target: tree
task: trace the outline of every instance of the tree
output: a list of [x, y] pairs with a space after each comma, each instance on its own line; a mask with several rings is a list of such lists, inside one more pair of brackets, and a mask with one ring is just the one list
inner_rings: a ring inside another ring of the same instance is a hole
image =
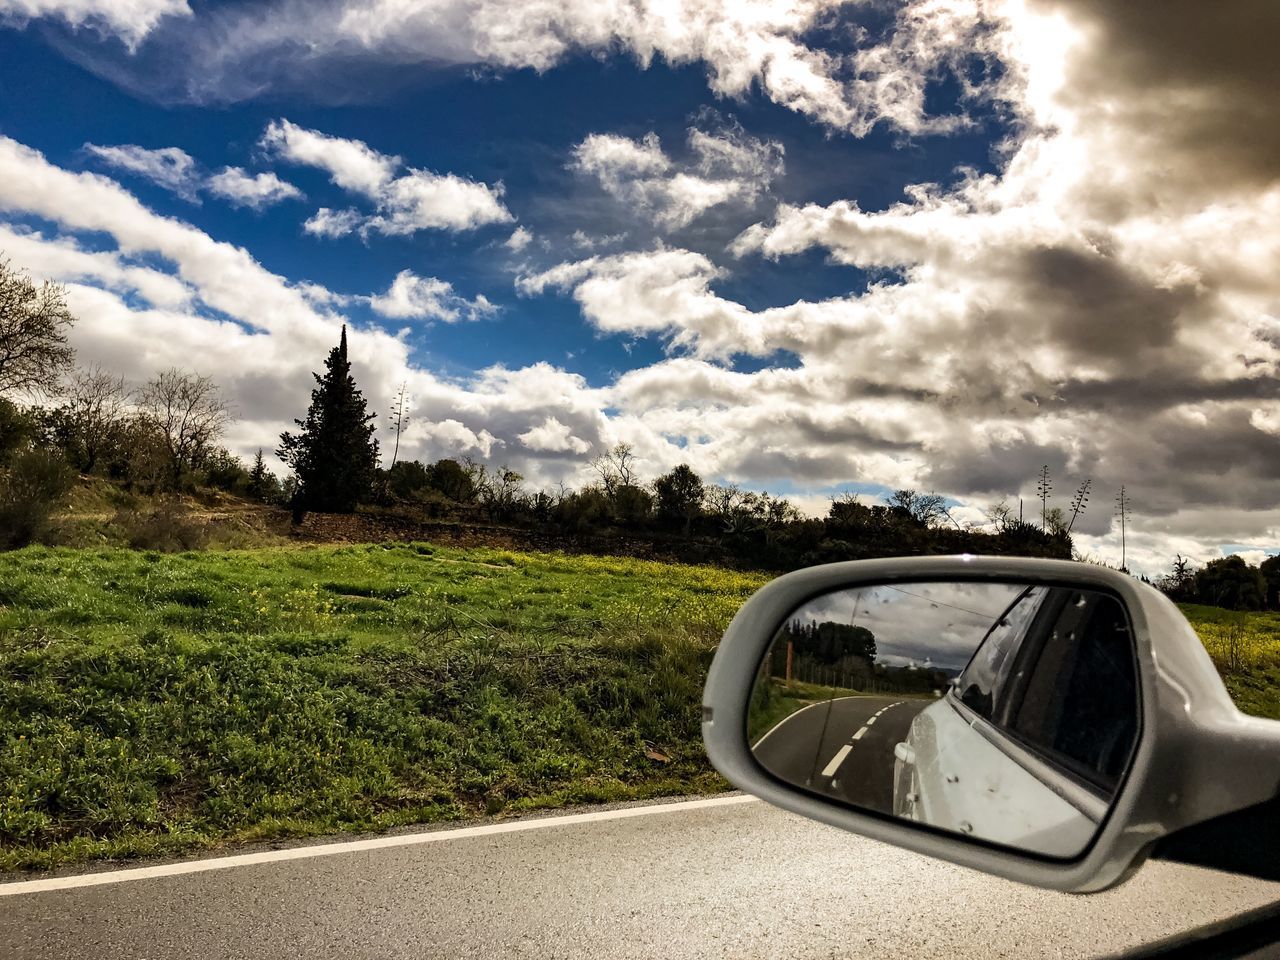
[[125, 424], [130, 414], [130, 393], [124, 378], [95, 366], [72, 375], [63, 391], [65, 402], [53, 412], [51, 426], [58, 442], [72, 463], [84, 473], [93, 473], [105, 456], [120, 446]]
[[1263, 560], [1260, 565], [1259, 569], [1264, 579], [1266, 593], [1265, 598], [1265, 609], [1272, 610], [1280, 609], [1280, 555], [1272, 555]]
[[274, 503], [280, 500], [280, 484], [278, 478], [266, 468], [263, 456], [263, 452], [260, 447], [256, 452], [253, 464], [250, 470], [245, 490], [248, 496], [265, 503]]
[[922, 494], [910, 489], [896, 490], [885, 498], [890, 508], [903, 512], [922, 526], [932, 526], [941, 517], [948, 516], [944, 497], [935, 493]]
[[655, 480], [653, 485], [657, 499], [657, 511], [660, 517], [669, 521], [682, 523], [685, 536], [689, 535], [693, 521], [701, 512], [705, 491], [704, 483], [688, 464], [681, 464]]
[[606, 494], [612, 499], [619, 487], [636, 485], [637, 480], [636, 469], [636, 457], [630, 444], [620, 442], [591, 460], [589, 465], [597, 473]]
[[184, 476], [199, 468], [214, 450], [216, 441], [233, 418], [229, 407], [212, 378], [171, 368], [160, 373], [143, 387], [139, 396], [139, 407], [144, 417], [157, 429], [166, 449], [171, 487], [176, 490], [180, 487]]
[[326, 372], [313, 374], [316, 384], [306, 418], [294, 421], [300, 429], [299, 433], [283, 432], [277, 454], [294, 472], [298, 483], [294, 499], [295, 518], [300, 520], [304, 510], [353, 513], [356, 504], [371, 497], [378, 454], [378, 444], [375, 438], [375, 414], [368, 413], [366, 401], [353, 378], [348, 357], [346, 328], [343, 324], [339, 344], [331, 350], [325, 361]]
[[1172, 599], [1179, 602], [1192, 602], [1196, 600], [1195, 577], [1191, 561], [1180, 554], [1176, 554], [1171, 572], [1157, 581], [1157, 586]]
[[74, 352], [68, 344], [67, 332], [75, 321], [67, 306], [65, 291], [61, 286], [47, 281], [38, 287], [25, 272], [14, 269], [8, 260], [0, 259], [0, 393], [52, 393], [63, 374], [71, 365]]
[[1195, 576], [1196, 591], [1201, 602], [1230, 609], [1258, 610], [1262, 608], [1266, 593], [1266, 584], [1262, 571], [1250, 565], [1239, 555], [1232, 555], [1208, 562]]
[[1013, 518], [1012, 510], [1006, 499], [1002, 499], [991, 505], [984, 511], [988, 522], [993, 525], [997, 533], [1002, 532], [1017, 521]]
[[430, 487], [456, 503], [463, 504], [472, 503], [476, 497], [476, 478], [473, 470], [452, 459], [444, 458], [426, 468], [426, 482]]
[[1068, 527], [1068, 521], [1061, 507], [1050, 507], [1044, 515], [1044, 524], [1043, 531], [1055, 535], [1067, 533]]
[[7, 399], [0, 397], [0, 466], [4, 465], [10, 457], [31, 445], [40, 432], [40, 425], [30, 411], [22, 409]]
[[401, 500], [407, 500], [411, 498], [429, 485], [427, 468], [417, 460], [394, 461], [387, 471], [387, 486], [392, 495]]

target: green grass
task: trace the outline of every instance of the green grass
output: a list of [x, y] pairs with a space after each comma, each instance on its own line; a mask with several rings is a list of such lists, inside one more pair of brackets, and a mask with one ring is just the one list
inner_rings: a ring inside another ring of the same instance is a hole
[[1280, 612], [1241, 612], [1203, 605], [1183, 604], [1179, 607], [1200, 636], [1235, 702], [1242, 711], [1257, 716], [1280, 719]]
[[[167, 554], [119, 550], [30, 549], [0, 556], [0, 867], [49, 866], [83, 859], [158, 854], [224, 842], [378, 828], [561, 805], [724, 789], [701, 752], [698, 705], [701, 685], [719, 634], [763, 576], [629, 560], [399, 545]], [[669, 763], [646, 756], [652, 747]]]
[[[0, 555], [0, 868], [39, 867], [92, 859], [153, 855], [240, 841], [381, 828], [572, 804], [719, 790], [726, 786], [707, 765], [700, 740], [698, 703], [707, 666], [725, 624], [765, 576], [633, 560], [397, 544], [164, 554], [116, 549], [34, 548]], [[1243, 710], [1280, 718], [1280, 616], [1185, 607]], [[798, 689], [760, 706], [783, 715], [817, 693]]]

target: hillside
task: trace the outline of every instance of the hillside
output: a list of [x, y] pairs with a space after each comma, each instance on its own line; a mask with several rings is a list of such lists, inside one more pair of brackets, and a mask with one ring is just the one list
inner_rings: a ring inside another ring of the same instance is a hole
[[156, 853], [224, 841], [373, 828], [548, 806], [723, 789], [701, 752], [698, 706], [701, 683], [719, 635], [738, 606], [765, 578], [708, 568], [484, 549], [464, 551], [420, 544], [164, 554], [147, 551], [32, 548], [0, 555], [0, 721], [7, 743], [0, 755], [0, 866], [48, 864], [74, 859]]

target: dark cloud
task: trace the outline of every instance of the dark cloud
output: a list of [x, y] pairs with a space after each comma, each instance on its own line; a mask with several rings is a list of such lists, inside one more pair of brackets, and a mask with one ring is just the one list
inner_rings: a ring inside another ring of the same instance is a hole
[[1063, 94], [1084, 116], [1132, 129], [1131, 148], [1161, 166], [1162, 174], [1197, 192], [1221, 190], [1225, 186], [1262, 187], [1280, 180], [1280, 124], [1276, 124], [1275, 105], [1280, 85], [1280, 58], [1276, 54], [1276, 38], [1280, 36], [1280, 5], [1272, 0], [1220, 0], [1211, 4], [1196, 0], [1037, 0], [1036, 7], [1059, 11], [1086, 29], [1085, 43], [1073, 60]]

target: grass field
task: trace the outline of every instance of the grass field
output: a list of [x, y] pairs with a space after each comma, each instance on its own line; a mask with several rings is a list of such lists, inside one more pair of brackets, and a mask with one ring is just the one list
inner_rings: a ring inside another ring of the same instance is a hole
[[[765, 576], [630, 560], [397, 544], [165, 554], [114, 549], [30, 549], [0, 555], [0, 869], [164, 853], [233, 841], [370, 829], [563, 805], [724, 789], [701, 750], [698, 703], [706, 669], [723, 627]], [[1251, 712], [1280, 718], [1280, 616], [1187, 607], [1238, 703]]]
[[763, 578], [711, 569], [622, 560], [435, 548], [421, 543], [381, 546], [163, 554], [117, 550], [27, 549], [0, 558], [0, 867], [47, 865], [79, 859], [160, 853], [222, 841], [374, 828], [548, 806], [723, 789], [701, 752], [698, 705], [702, 680], [718, 637], [736, 609]]
[[1280, 719], [1280, 612], [1237, 612], [1209, 606], [1185, 604], [1179, 607], [1200, 636], [1238, 707], [1243, 711], [1258, 716]]

